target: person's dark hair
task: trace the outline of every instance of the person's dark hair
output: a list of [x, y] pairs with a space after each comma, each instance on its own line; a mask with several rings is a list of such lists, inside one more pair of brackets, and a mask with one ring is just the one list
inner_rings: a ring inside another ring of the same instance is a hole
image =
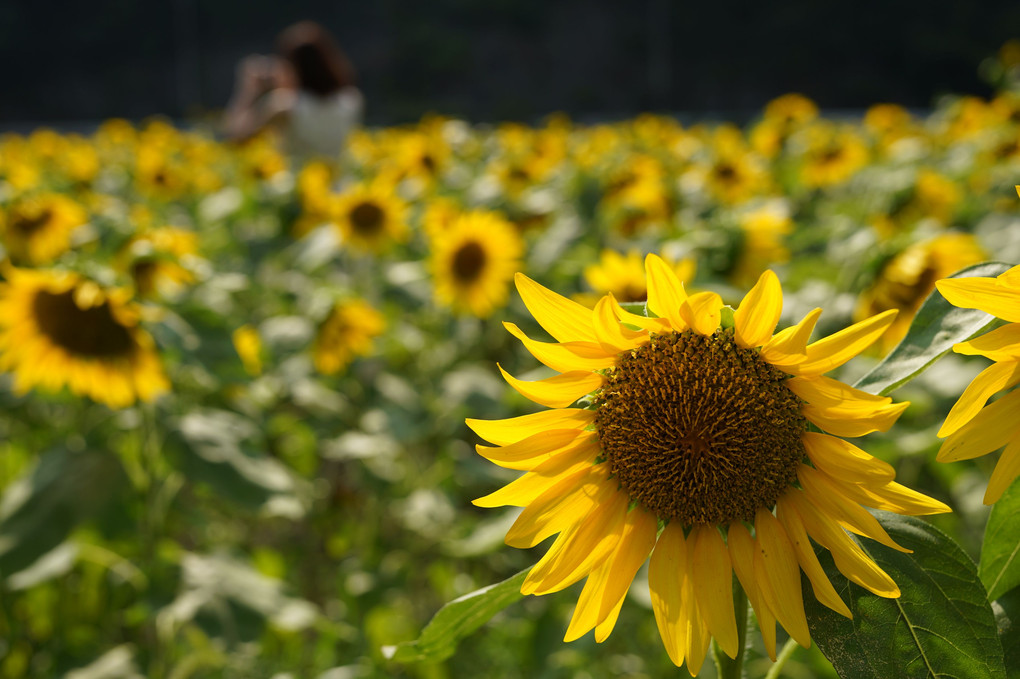
[[293, 25], [284, 30], [277, 39], [277, 51], [280, 56], [292, 65], [297, 78], [299, 88], [322, 97], [328, 96], [345, 87], [355, 85], [355, 74], [352, 66], [343, 52], [327, 31], [319, 24], [309, 21], [304, 21]]

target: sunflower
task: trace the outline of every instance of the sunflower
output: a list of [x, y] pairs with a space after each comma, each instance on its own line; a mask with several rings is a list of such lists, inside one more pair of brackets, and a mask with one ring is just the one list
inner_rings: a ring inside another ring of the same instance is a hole
[[195, 273], [187, 265], [196, 258], [198, 247], [198, 238], [195, 232], [173, 227], [161, 227], [146, 230], [131, 238], [116, 256], [116, 265], [130, 276], [137, 295], [141, 297], [170, 296], [183, 287], [195, 282]]
[[51, 271], [7, 269], [7, 282], [0, 285], [0, 370], [14, 372], [16, 392], [24, 393], [36, 387], [46, 391], [57, 391], [66, 385], [72, 392], [116, 408], [131, 406], [136, 400], [150, 401], [169, 388], [152, 337], [139, 326], [139, 309], [129, 300], [129, 293], [122, 289], [106, 290], [76, 274]]
[[1015, 266], [996, 278], [967, 278], [939, 280], [936, 285], [940, 293], [954, 306], [982, 310], [1009, 323], [971, 340], [954, 345], [954, 352], [967, 355], [980, 355], [995, 361], [975, 378], [952, 408], [938, 434], [944, 441], [937, 456], [939, 462], [950, 462], [975, 458], [1005, 448], [991, 475], [984, 498], [984, 504], [994, 504], [1020, 474], [1020, 426], [1015, 416], [1020, 397], [1020, 390], [1014, 389], [989, 405], [984, 405], [993, 394], [1013, 387], [1020, 382], [1020, 266]]
[[84, 208], [69, 197], [59, 194], [45, 193], [18, 199], [0, 213], [0, 234], [9, 256], [15, 263], [36, 265], [48, 263], [71, 248], [71, 232], [87, 222], [87, 214]]
[[323, 374], [331, 375], [341, 372], [357, 355], [367, 355], [372, 351], [372, 339], [381, 334], [385, 328], [385, 320], [382, 315], [362, 300], [355, 299], [337, 303], [320, 327], [313, 348], [315, 367]]
[[358, 250], [379, 253], [385, 250], [395, 242], [403, 241], [407, 235], [405, 220], [406, 205], [395, 193], [394, 187], [379, 181], [369, 184], [361, 183], [353, 186], [336, 198], [333, 207], [334, 218], [345, 241]]
[[822, 188], [839, 184], [847, 180], [868, 163], [868, 150], [862, 138], [850, 128], [833, 128], [819, 126], [808, 130], [806, 150], [802, 158], [801, 181], [809, 188]]
[[[612, 294], [620, 302], [643, 302], [647, 300], [647, 290], [642, 257], [638, 251], [632, 250], [625, 255], [612, 250], [603, 250], [598, 263], [585, 267], [583, 274], [588, 285], [600, 295]], [[693, 259], [685, 258], [675, 262], [668, 262], [681, 282], [689, 282], [694, 276], [696, 265]]]
[[514, 323], [505, 325], [535, 357], [561, 374], [531, 383], [502, 374], [520, 394], [552, 409], [506, 420], [467, 422], [492, 447], [478, 446], [478, 453], [498, 465], [528, 472], [503, 488], [474, 502], [481, 507], [512, 505], [525, 507], [505, 538], [509, 545], [527, 549], [558, 533], [556, 541], [526, 577], [521, 592], [538, 595], [558, 591], [588, 576], [565, 637], [572, 641], [594, 628], [597, 642], [610, 635], [631, 580], [651, 553], [648, 575], [655, 620], [671, 661], [698, 673], [711, 637], [730, 658], [739, 652], [731, 579], [734, 572], [756, 613], [768, 653], [775, 659], [775, 620], [803, 647], [810, 643], [798, 571], [804, 570], [819, 601], [846, 617], [852, 615], [819, 565], [808, 536], [832, 552], [837, 567], [852, 581], [885, 598], [898, 597], [899, 589], [843, 529], [898, 547], [862, 505], [913, 515], [949, 511], [947, 506], [894, 482], [894, 469], [841, 438], [888, 429], [905, 407], [822, 375], [848, 361], [887, 329], [897, 312], [884, 313], [811, 344], [806, 343], [821, 311], [816, 309], [796, 325], [772, 335], [781, 312], [782, 294], [777, 275], [767, 270], [730, 316], [716, 292], [688, 295], [670, 267], [656, 255], [646, 257], [649, 317], [628, 313], [610, 294], [589, 310], [518, 274], [516, 284], [526, 306], [556, 343], [529, 339]]
[[263, 356], [265, 352], [260, 335], [257, 329], [251, 325], [247, 324], [234, 330], [231, 337], [235, 350], [241, 360], [245, 370], [251, 377], [257, 377], [261, 375], [263, 370]]
[[435, 283], [435, 296], [439, 304], [482, 318], [507, 302], [509, 282], [520, 265], [523, 244], [514, 227], [498, 213], [477, 210], [458, 216], [443, 233], [433, 239], [430, 266]]
[[902, 340], [922, 303], [935, 288], [935, 282], [957, 271], [987, 259], [987, 255], [973, 234], [949, 233], [921, 242], [912, 244], [890, 260], [883, 266], [875, 283], [861, 295], [855, 314], [856, 318], [860, 320], [890, 309], [897, 309], [901, 312], [881, 339], [878, 345], [882, 354], [887, 353]]

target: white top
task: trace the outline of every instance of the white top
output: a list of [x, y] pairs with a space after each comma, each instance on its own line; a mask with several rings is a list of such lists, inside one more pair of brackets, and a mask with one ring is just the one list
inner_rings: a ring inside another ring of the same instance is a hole
[[300, 90], [293, 101], [285, 127], [285, 143], [289, 152], [296, 157], [322, 156], [337, 160], [345, 148], [348, 135], [362, 123], [364, 101], [361, 92], [355, 87], [345, 87], [332, 95], [323, 98]]

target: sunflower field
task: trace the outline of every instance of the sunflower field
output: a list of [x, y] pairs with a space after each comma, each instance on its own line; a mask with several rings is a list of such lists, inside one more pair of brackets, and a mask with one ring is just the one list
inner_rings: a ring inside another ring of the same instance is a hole
[[645, 115], [619, 122], [583, 125], [557, 114], [538, 124], [473, 125], [445, 117], [353, 134], [344, 158], [291, 161], [268, 136], [231, 146], [205, 128], [109, 120], [87, 136], [44, 129], [0, 139], [0, 677], [102, 678], [623, 677], [1013, 677], [1020, 671], [1020, 388], [1020, 304], [1020, 92], [1007, 81], [995, 98], [949, 97], [924, 114], [881, 103], [854, 117], [827, 117], [804, 95], [779, 96], [745, 126]]

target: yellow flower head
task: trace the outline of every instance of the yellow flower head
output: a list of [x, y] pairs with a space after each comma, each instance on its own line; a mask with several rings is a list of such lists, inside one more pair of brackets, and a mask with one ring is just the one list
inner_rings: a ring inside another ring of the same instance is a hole
[[523, 249], [523, 243], [515, 228], [498, 213], [478, 210], [465, 213], [455, 218], [446, 230], [431, 240], [432, 251], [429, 262], [434, 281], [435, 298], [441, 305], [482, 318], [506, 303], [510, 280], [519, 268]]
[[[584, 279], [599, 296], [611, 294], [620, 302], [642, 302], [648, 300], [643, 258], [638, 251], [633, 250], [624, 255], [612, 250], [603, 250], [598, 263], [587, 266], [584, 271]], [[674, 271], [678, 279], [683, 282], [689, 282], [694, 276], [697, 264], [689, 257], [676, 262], [665, 259]]]
[[408, 233], [405, 219], [406, 205], [395, 193], [395, 187], [386, 182], [377, 181], [370, 184], [361, 183], [353, 186], [336, 198], [333, 208], [333, 217], [339, 228], [344, 241], [357, 250], [380, 254], [396, 242], [406, 240]]
[[60, 194], [45, 193], [19, 199], [0, 211], [0, 236], [10, 258], [17, 264], [39, 265], [48, 263], [71, 248], [71, 233], [88, 220], [86, 209], [68, 197]]
[[991, 475], [984, 498], [985, 504], [994, 504], [1020, 474], [1020, 427], [1016, 415], [1020, 401], [1020, 390], [1014, 389], [986, 407], [987, 400], [997, 392], [1010, 389], [1020, 382], [1020, 266], [1015, 266], [996, 278], [968, 278], [940, 280], [936, 284], [940, 293], [954, 306], [983, 310], [1009, 323], [971, 340], [954, 345], [954, 351], [961, 354], [983, 356], [995, 362], [974, 379], [951, 410], [939, 432], [938, 437], [946, 437], [937, 456], [939, 462], [949, 462], [980, 457], [1006, 446]]
[[338, 373], [345, 369], [356, 356], [371, 354], [373, 338], [381, 334], [385, 329], [386, 324], [383, 315], [361, 300], [355, 299], [337, 303], [320, 327], [313, 347], [314, 363], [319, 372], [329, 375]]
[[873, 286], [862, 294], [855, 315], [860, 320], [890, 309], [896, 309], [900, 312], [888, 331], [882, 337], [878, 345], [881, 353], [886, 354], [902, 340], [922, 303], [934, 289], [936, 281], [957, 271], [985, 260], [988, 256], [971, 234], [952, 233], [939, 236], [910, 246], [886, 263]]
[[850, 618], [851, 613], [820, 567], [808, 537], [831, 551], [838, 568], [852, 581], [883, 597], [898, 597], [899, 587], [850, 539], [843, 526], [895, 548], [899, 548], [862, 505], [907, 514], [946, 512], [949, 507], [894, 482], [894, 469], [841, 438], [888, 429], [907, 405], [869, 394], [824, 376], [856, 355], [886, 330], [896, 314], [888, 311], [809, 345], [808, 339], [821, 311], [816, 309], [796, 325], [772, 335], [781, 313], [782, 292], [776, 275], [767, 270], [724, 324], [723, 302], [714, 291], [688, 295], [672, 269], [655, 254], [646, 258], [649, 317], [628, 313], [610, 295], [602, 298], [591, 311], [518, 274], [516, 284], [526, 306], [556, 342], [533, 341], [512, 323], [506, 326], [536, 358], [560, 374], [531, 383], [502, 374], [520, 394], [551, 409], [502, 421], [467, 420], [476, 433], [494, 446], [477, 446], [479, 454], [500, 466], [527, 472], [509, 485], [474, 502], [480, 506], [516, 505], [525, 508], [505, 538], [508, 545], [527, 549], [558, 533], [550, 549], [528, 574], [521, 592], [539, 595], [561, 590], [588, 576], [565, 637], [572, 641], [594, 628], [597, 642], [610, 634], [632, 579], [650, 554], [649, 585], [657, 628], [672, 661], [698, 673], [712, 637], [730, 658], [739, 652], [731, 584], [734, 571], [756, 612], [769, 655], [775, 657], [775, 620], [805, 647], [810, 641], [801, 592], [801, 570], [821, 603]]
[[0, 286], [0, 370], [14, 372], [16, 391], [23, 393], [35, 388], [52, 392], [67, 386], [71, 392], [115, 408], [128, 407], [138, 400], [150, 401], [169, 388], [152, 337], [139, 326], [139, 313], [126, 291], [119, 289], [107, 290], [75, 274], [50, 271], [9, 269], [6, 273], [8, 280]]
[[232, 341], [236, 351], [243, 364], [246, 372], [253, 377], [257, 377], [262, 374], [263, 366], [263, 345], [259, 334], [256, 328], [250, 325], [243, 325], [235, 330], [232, 334]]
[[820, 126], [809, 130], [807, 148], [802, 158], [801, 179], [808, 188], [820, 188], [839, 184], [850, 178], [868, 162], [868, 149], [859, 135], [849, 128], [838, 129]]
[[120, 269], [130, 275], [137, 295], [141, 297], [166, 296], [174, 294], [177, 290], [195, 281], [195, 273], [187, 266], [188, 260], [196, 257], [198, 249], [197, 233], [172, 226], [145, 230], [130, 239], [117, 256], [116, 262]]

